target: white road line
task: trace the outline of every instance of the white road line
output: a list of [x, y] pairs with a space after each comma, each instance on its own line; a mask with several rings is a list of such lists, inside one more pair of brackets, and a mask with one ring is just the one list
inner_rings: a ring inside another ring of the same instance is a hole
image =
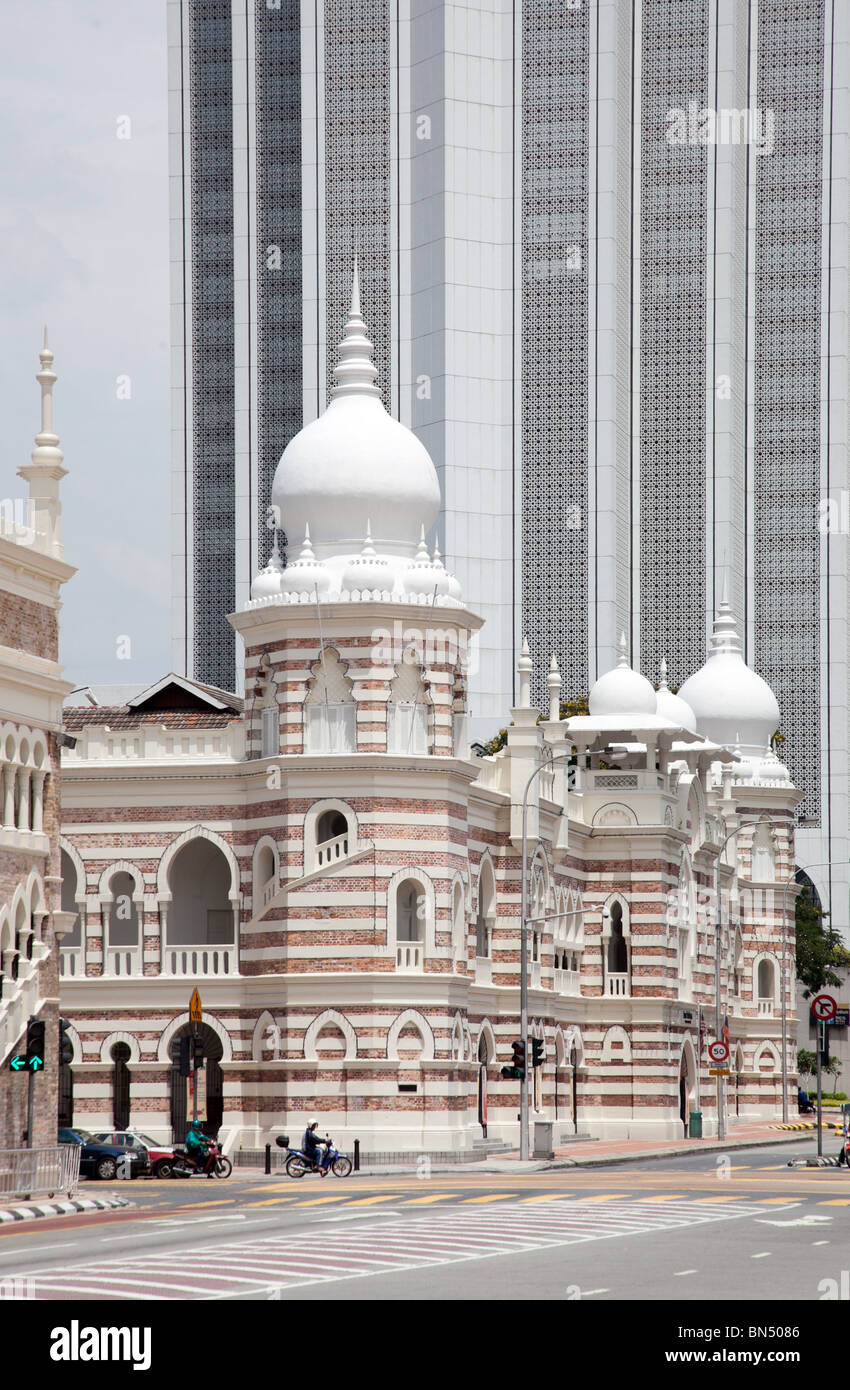
[[674, 1272], [674, 1277], [683, 1277], [699, 1273], [697, 1269], [689, 1269], [682, 1271]]
[[812, 1242], [812, 1246], [821, 1246], [830, 1244], [832, 1242], [825, 1240], [818, 1241]]
[[67, 1242], [47, 1245], [29, 1245], [25, 1247], [10, 1248], [4, 1247], [0, 1250], [0, 1257], [9, 1255], [26, 1254], [30, 1255], [39, 1254], [45, 1251], [76, 1247], [77, 1242]]
[[606, 1288], [599, 1288], [601, 1289], [587, 1290], [583, 1290], [581, 1296], [583, 1298], [595, 1295], [609, 1292], [610, 1290]]
[[771, 1256], [772, 1252], [762, 1252], [751, 1255], [751, 1258], [756, 1259], [766, 1258]]

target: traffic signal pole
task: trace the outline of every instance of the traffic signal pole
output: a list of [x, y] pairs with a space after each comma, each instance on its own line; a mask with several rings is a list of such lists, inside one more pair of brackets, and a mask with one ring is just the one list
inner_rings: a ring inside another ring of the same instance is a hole
[[[528, 1028], [527, 898], [527, 822], [529, 781], [523, 803], [522, 838], [521, 913], [521, 936], [520, 947], [521, 961], [520, 984], [520, 1029], [522, 1044], [525, 1051], [525, 1063], [520, 1083], [520, 1161], [529, 1159], [529, 1114], [527, 1042]], [[538, 768], [533, 775], [537, 775]]]
[[[27, 1125], [27, 1139], [26, 1148], [33, 1148], [34, 1099], [34, 1073], [30, 1067], [28, 1073]], [[29, 1025], [37, 1021], [34, 1016], [29, 1019]]]

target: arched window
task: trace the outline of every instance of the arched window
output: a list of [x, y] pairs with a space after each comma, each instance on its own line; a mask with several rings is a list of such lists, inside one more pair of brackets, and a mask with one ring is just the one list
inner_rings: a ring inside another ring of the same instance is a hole
[[85, 894], [85, 884], [78, 884], [76, 867], [66, 850], [62, 848], [60, 857], [62, 882], [61, 889], [61, 907], [63, 911], [75, 913], [75, 918], [72, 929], [62, 936], [60, 948], [60, 975], [65, 976], [78, 976], [84, 973], [82, 954], [82, 921], [78, 906], [78, 902]]
[[261, 704], [261, 758], [277, 756], [280, 751], [279, 722], [279, 710], [276, 686], [268, 654], [264, 653], [259, 666], [257, 686]]
[[141, 972], [139, 913], [134, 897], [136, 889], [133, 877], [127, 871], [119, 871], [109, 880], [109, 899], [106, 912], [105, 973], [111, 975], [127, 975]]
[[492, 866], [489, 860], [485, 859], [480, 872], [478, 891], [478, 908], [476, 920], [476, 958], [489, 958], [492, 947], [492, 932], [495, 922], [495, 885]]
[[166, 950], [166, 974], [203, 973], [223, 974], [236, 972], [236, 947], [234, 905], [230, 902], [231, 868], [221, 849], [205, 836], [198, 836], [181, 847], [169, 867], [168, 880], [172, 898], [167, 915]]
[[459, 881], [454, 884], [452, 907], [452, 938], [454, 954], [459, 958], [463, 958], [466, 953], [466, 923], [465, 919], [463, 886]]
[[316, 833], [318, 866], [322, 867], [346, 856], [349, 852], [349, 829], [347, 817], [337, 809], [329, 809], [321, 814], [317, 823]]
[[758, 964], [757, 971], [757, 987], [758, 1009], [759, 1015], [768, 1016], [773, 1015], [775, 1002], [775, 974], [773, 961], [763, 958]]
[[397, 967], [401, 969], [421, 969], [424, 955], [426, 897], [420, 883], [408, 878], [396, 887], [395, 915]]
[[278, 864], [274, 845], [267, 843], [260, 843], [256, 848], [253, 867], [253, 910], [256, 915], [274, 897], [278, 886]]
[[128, 1064], [131, 1054], [130, 1046], [123, 1042], [117, 1042], [112, 1046], [111, 1053], [113, 1064], [113, 1124], [118, 1131], [127, 1128], [130, 1118], [130, 1074]]
[[428, 719], [430, 699], [420, 668], [416, 661], [415, 649], [411, 649], [404, 657], [391, 686], [390, 699], [388, 705], [387, 752], [398, 754], [423, 755], [429, 753]]
[[735, 933], [733, 967], [733, 993], [735, 998], [740, 1000], [743, 990], [744, 954], [743, 940], [741, 931], [738, 927]]
[[305, 751], [315, 753], [329, 753], [352, 752], [356, 750], [356, 704], [354, 700], [352, 683], [337, 651], [331, 648], [324, 651], [322, 659], [312, 667], [312, 679], [304, 704], [305, 736]]
[[611, 905], [607, 923], [603, 920], [603, 940], [605, 944], [606, 978], [606, 993], [610, 995], [625, 995], [629, 993], [629, 953], [623, 917], [623, 904], [616, 899]]

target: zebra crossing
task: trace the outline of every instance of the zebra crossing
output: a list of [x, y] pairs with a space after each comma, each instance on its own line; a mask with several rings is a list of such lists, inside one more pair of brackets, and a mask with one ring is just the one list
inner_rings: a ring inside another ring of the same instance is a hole
[[320, 1242], [314, 1231], [228, 1240], [194, 1249], [190, 1264], [185, 1251], [127, 1255], [116, 1259], [81, 1262], [24, 1273], [32, 1297], [43, 1300], [148, 1301], [174, 1300], [275, 1299], [310, 1285], [419, 1270], [440, 1265], [517, 1254], [623, 1236], [634, 1236], [756, 1216], [770, 1210], [752, 1202], [720, 1207], [710, 1201], [671, 1198], [660, 1204], [649, 1199], [603, 1204], [557, 1199], [538, 1206], [516, 1204], [466, 1210], [432, 1209], [414, 1216], [387, 1219], [368, 1229], [341, 1224], [336, 1231], [332, 1221], [323, 1228]]

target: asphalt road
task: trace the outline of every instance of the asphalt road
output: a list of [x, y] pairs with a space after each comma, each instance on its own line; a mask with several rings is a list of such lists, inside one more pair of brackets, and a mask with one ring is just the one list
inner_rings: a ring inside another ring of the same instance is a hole
[[85, 1185], [91, 1192], [119, 1191], [134, 1202], [133, 1208], [0, 1226], [0, 1296], [55, 1300], [191, 1299], [356, 1300], [462, 1299], [633, 1300], [740, 1300], [817, 1301], [844, 1287], [850, 1202], [850, 1173], [843, 1169], [791, 1169], [787, 1160], [815, 1152], [811, 1139], [797, 1145], [539, 1173], [367, 1176], [292, 1179], [237, 1171], [226, 1181], [199, 1179]]

